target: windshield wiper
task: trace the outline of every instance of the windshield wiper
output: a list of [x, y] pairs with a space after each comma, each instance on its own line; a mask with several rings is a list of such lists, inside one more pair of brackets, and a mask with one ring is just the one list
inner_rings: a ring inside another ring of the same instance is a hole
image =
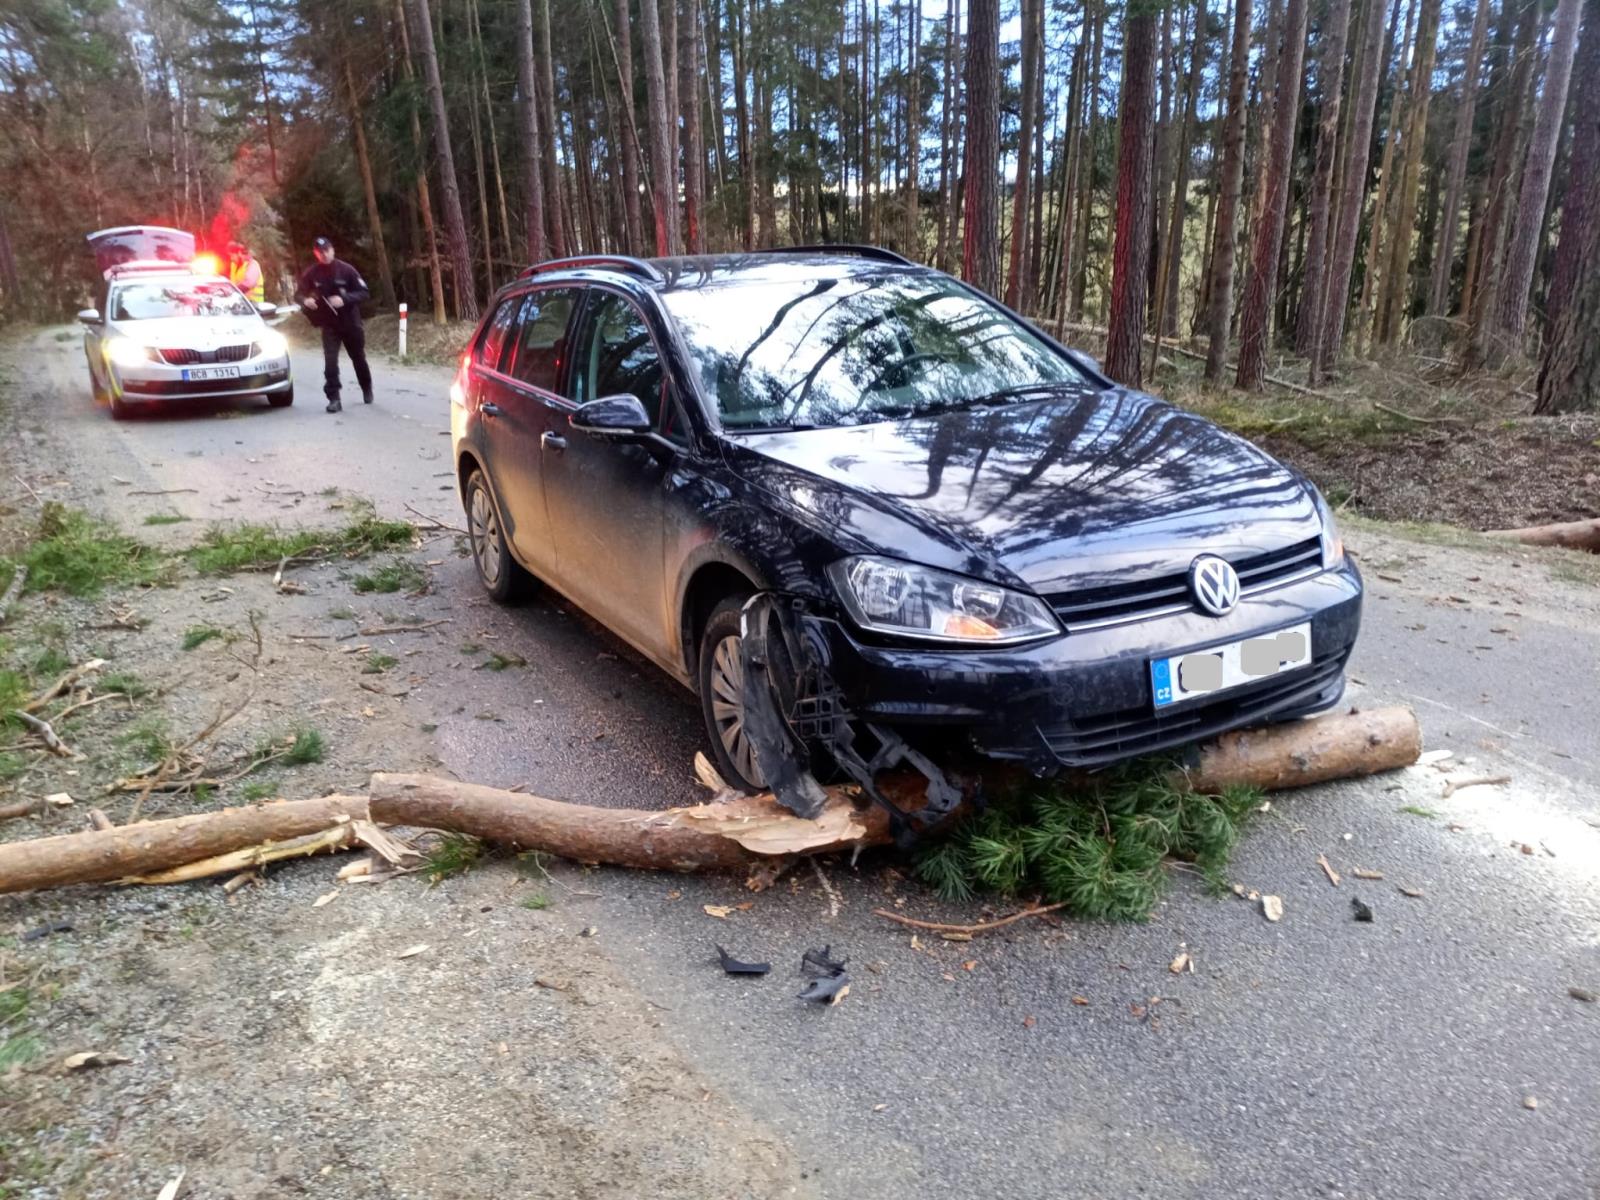
[[957, 401], [946, 406], [947, 410], [976, 407], [995, 406], [1029, 398], [1043, 398], [1067, 392], [1081, 393], [1081, 386], [1071, 382], [1061, 381], [1057, 382], [1036, 382], [1017, 385], [990, 393]]
[[793, 422], [758, 425], [724, 424], [723, 432], [729, 434], [761, 434], [815, 430], [819, 426], [808, 422]]

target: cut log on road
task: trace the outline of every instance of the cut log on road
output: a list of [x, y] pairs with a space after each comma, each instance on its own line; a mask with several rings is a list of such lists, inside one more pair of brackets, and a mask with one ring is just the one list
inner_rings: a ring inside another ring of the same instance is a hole
[[1549, 546], [1600, 553], [1600, 518], [1514, 529], [1488, 531], [1485, 536], [1536, 545]]
[[1194, 791], [1214, 793], [1229, 785], [1245, 785], [1273, 791], [1335, 780], [1363, 776], [1415, 763], [1422, 751], [1421, 729], [1412, 710], [1399, 706], [1320, 717], [1226, 734], [1202, 748], [1200, 765], [1188, 773], [1188, 784]]
[[[338, 795], [243, 808], [0, 845], [0, 894], [77, 883], [127, 880], [178, 872], [166, 878], [190, 877], [181, 868], [229, 854], [260, 862], [274, 856], [267, 843], [280, 843], [360, 822], [450, 830], [516, 849], [535, 849], [581, 862], [678, 871], [750, 872], [784, 857], [887, 844], [893, 839], [886, 813], [841, 788], [829, 788], [822, 815], [813, 821], [797, 817], [768, 796], [737, 796], [709, 804], [658, 811], [600, 808], [427, 776], [377, 773], [366, 796]], [[1279, 789], [1409, 765], [1421, 752], [1420, 730], [1410, 709], [1396, 708], [1349, 714], [1233, 734], [1201, 749], [1200, 764], [1183, 777], [1195, 790], [1214, 791], [1234, 783]], [[879, 789], [907, 813], [921, 804], [923, 783], [915, 774], [881, 777]], [[238, 869], [237, 857], [217, 869]]]

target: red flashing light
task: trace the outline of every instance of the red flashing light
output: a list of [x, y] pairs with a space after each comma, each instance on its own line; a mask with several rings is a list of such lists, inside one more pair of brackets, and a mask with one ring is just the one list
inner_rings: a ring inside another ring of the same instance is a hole
[[215, 254], [207, 253], [202, 253], [195, 256], [191, 264], [191, 268], [196, 274], [215, 275], [220, 274], [220, 260]]

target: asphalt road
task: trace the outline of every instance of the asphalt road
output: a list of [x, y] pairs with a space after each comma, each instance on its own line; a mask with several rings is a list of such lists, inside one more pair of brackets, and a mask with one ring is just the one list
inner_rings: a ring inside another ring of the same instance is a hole
[[[1562, 580], [1537, 557], [1442, 548], [1363, 528], [1349, 535], [1371, 585], [1366, 625], [1351, 671], [1358, 702], [1403, 701], [1416, 706], [1429, 746], [1454, 752], [1448, 763], [1276, 797], [1238, 853], [1232, 875], [1248, 888], [1284, 897], [1285, 919], [1270, 925], [1247, 900], [1212, 897], [1184, 874], [1145, 925], [1036, 924], [968, 943], [912, 938], [870, 911], [903, 899], [906, 913], [971, 920], [973, 910], [944, 909], [878, 859], [804, 870], [723, 922], [700, 907], [747, 900], [736, 882], [595, 872], [567, 908], [660, 1011], [662, 1026], [707, 1079], [789, 1140], [824, 1196], [1169, 1197], [1600, 1197], [1600, 1006], [1572, 999], [1571, 986], [1600, 992], [1600, 723], [1600, 593]], [[131, 527], [155, 511], [211, 518], [329, 521], [324, 487], [369, 496], [389, 516], [414, 511], [459, 524], [445, 433], [448, 371], [375, 362], [379, 403], [322, 412], [317, 355], [296, 354], [300, 401], [290, 410], [200, 406], [118, 425], [90, 403], [77, 344], [45, 333], [29, 349], [26, 391], [63, 450], [62, 488], [92, 496]], [[531, 666], [489, 677], [438, 721], [439, 757], [459, 776], [608, 804], [650, 806], [695, 800], [687, 762], [701, 742], [691, 698], [553, 597], [507, 612], [482, 603], [466, 561], [450, 556], [435, 572], [435, 591], [470, 627]], [[801, 951], [827, 943], [849, 958], [856, 983], [844, 1004], [824, 1011], [794, 1000]], [[711, 942], [777, 968], [763, 980], [729, 980], [716, 968]], [[1512, 782], [1443, 794], [1446, 779], [1505, 774]], [[1351, 921], [1352, 894], [1376, 910], [1372, 925]], [[1315, 863], [1322, 852], [1345, 874], [1333, 888]], [[1194, 957], [1194, 973], [1168, 972], [1180, 949]], [[1356, 881], [1354, 867], [1384, 872], [1383, 881]]]

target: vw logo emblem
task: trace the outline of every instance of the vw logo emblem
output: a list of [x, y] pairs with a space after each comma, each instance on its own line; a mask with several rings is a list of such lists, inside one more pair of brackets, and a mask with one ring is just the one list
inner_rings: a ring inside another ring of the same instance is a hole
[[1229, 563], [1217, 556], [1203, 555], [1194, 559], [1189, 571], [1189, 583], [1191, 591], [1202, 610], [1214, 616], [1225, 616], [1236, 607], [1241, 595], [1241, 586], [1237, 573]]

